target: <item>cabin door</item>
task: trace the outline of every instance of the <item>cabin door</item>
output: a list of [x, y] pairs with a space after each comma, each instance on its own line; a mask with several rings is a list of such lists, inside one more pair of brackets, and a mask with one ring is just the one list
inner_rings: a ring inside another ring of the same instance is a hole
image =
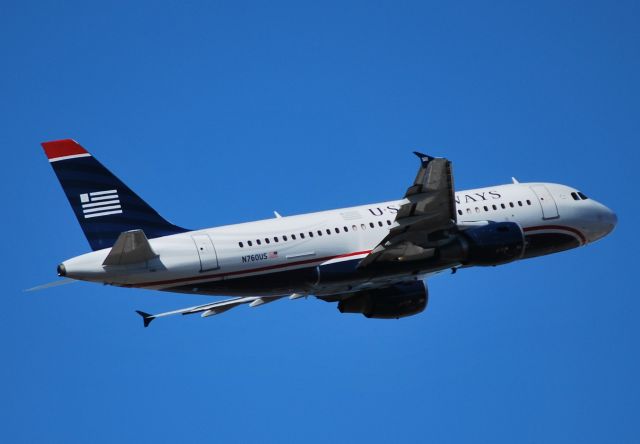
[[205, 271], [217, 269], [219, 268], [217, 254], [211, 238], [206, 234], [197, 234], [191, 236], [195, 244], [199, 257], [201, 267], [201, 271]]
[[559, 215], [556, 203], [552, 195], [549, 191], [546, 186], [542, 185], [535, 185], [530, 187], [535, 194], [541, 206], [542, 210], [542, 217], [544, 220], [558, 218]]

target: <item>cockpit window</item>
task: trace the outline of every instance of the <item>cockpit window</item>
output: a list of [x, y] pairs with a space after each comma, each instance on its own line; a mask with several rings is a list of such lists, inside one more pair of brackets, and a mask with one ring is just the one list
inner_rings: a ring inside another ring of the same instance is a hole
[[576, 193], [584, 200], [588, 199], [588, 198], [584, 193], [580, 192]]
[[577, 200], [581, 200], [580, 199], [578, 196], [576, 192], [572, 192], [571, 195], [573, 199], [577, 201]]

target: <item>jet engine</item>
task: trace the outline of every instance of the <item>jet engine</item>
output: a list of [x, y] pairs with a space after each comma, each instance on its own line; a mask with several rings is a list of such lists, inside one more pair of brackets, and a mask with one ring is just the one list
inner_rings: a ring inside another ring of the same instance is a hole
[[497, 222], [463, 231], [456, 240], [446, 245], [440, 249], [440, 258], [444, 260], [458, 261], [464, 265], [489, 266], [501, 265], [522, 258], [525, 248], [525, 240], [523, 231], [519, 224], [512, 222]]
[[428, 291], [424, 281], [413, 281], [408, 283], [400, 283], [389, 287], [355, 292], [339, 302], [338, 308], [341, 313], [361, 313], [368, 318], [391, 319], [396, 319], [417, 314], [423, 311], [426, 307], [428, 300]]

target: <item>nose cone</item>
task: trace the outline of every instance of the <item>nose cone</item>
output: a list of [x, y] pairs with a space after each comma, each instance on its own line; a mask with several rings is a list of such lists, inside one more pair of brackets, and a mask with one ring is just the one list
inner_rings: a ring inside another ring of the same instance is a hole
[[615, 213], [610, 209], [603, 205], [593, 201], [594, 206], [591, 210], [592, 217], [591, 218], [591, 222], [588, 227], [587, 232], [589, 241], [592, 242], [602, 238], [611, 233], [617, 224], [618, 219]]
[[617, 224], [618, 220], [617, 215], [611, 210], [607, 208], [608, 212], [607, 217], [606, 215], [606, 220], [610, 227], [606, 234], [609, 234], [614, 229]]

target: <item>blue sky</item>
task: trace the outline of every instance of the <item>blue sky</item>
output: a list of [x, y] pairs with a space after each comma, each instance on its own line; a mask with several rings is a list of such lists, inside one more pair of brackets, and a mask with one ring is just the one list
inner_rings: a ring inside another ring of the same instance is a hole
[[[166, 442], [206, 440], [220, 442], [638, 442], [640, 305], [635, 287], [638, 210], [635, 200], [639, 141], [640, 8], [637, 2], [224, 2], [0, 2], [0, 99], [4, 161], [0, 164], [3, 195], [3, 309], [0, 313], [0, 442]], [[273, 209], [286, 215], [401, 197], [416, 172], [415, 149], [452, 159], [457, 189], [509, 182], [513, 174], [521, 180], [572, 184], [616, 211], [620, 222], [612, 235], [586, 248], [491, 269], [472, 269], [430, 280], [430, 307], [420, 315], [398, 321], [378, 321], [339, 313], [334, 306], [317, 300], [280, 301], [258, 309], [240, 308], [218, 317], [165, 319], [144, 330], [134, 309], [154, 312], [207, 302], [208, 298], [77, 284], [26, 294], [22, 289], [53, 280], [57, 263], [89, 248], [38, 143], [67, 136], [78, 140], [167, 218], [180, 225], [197, 228], [272, 217]]]

